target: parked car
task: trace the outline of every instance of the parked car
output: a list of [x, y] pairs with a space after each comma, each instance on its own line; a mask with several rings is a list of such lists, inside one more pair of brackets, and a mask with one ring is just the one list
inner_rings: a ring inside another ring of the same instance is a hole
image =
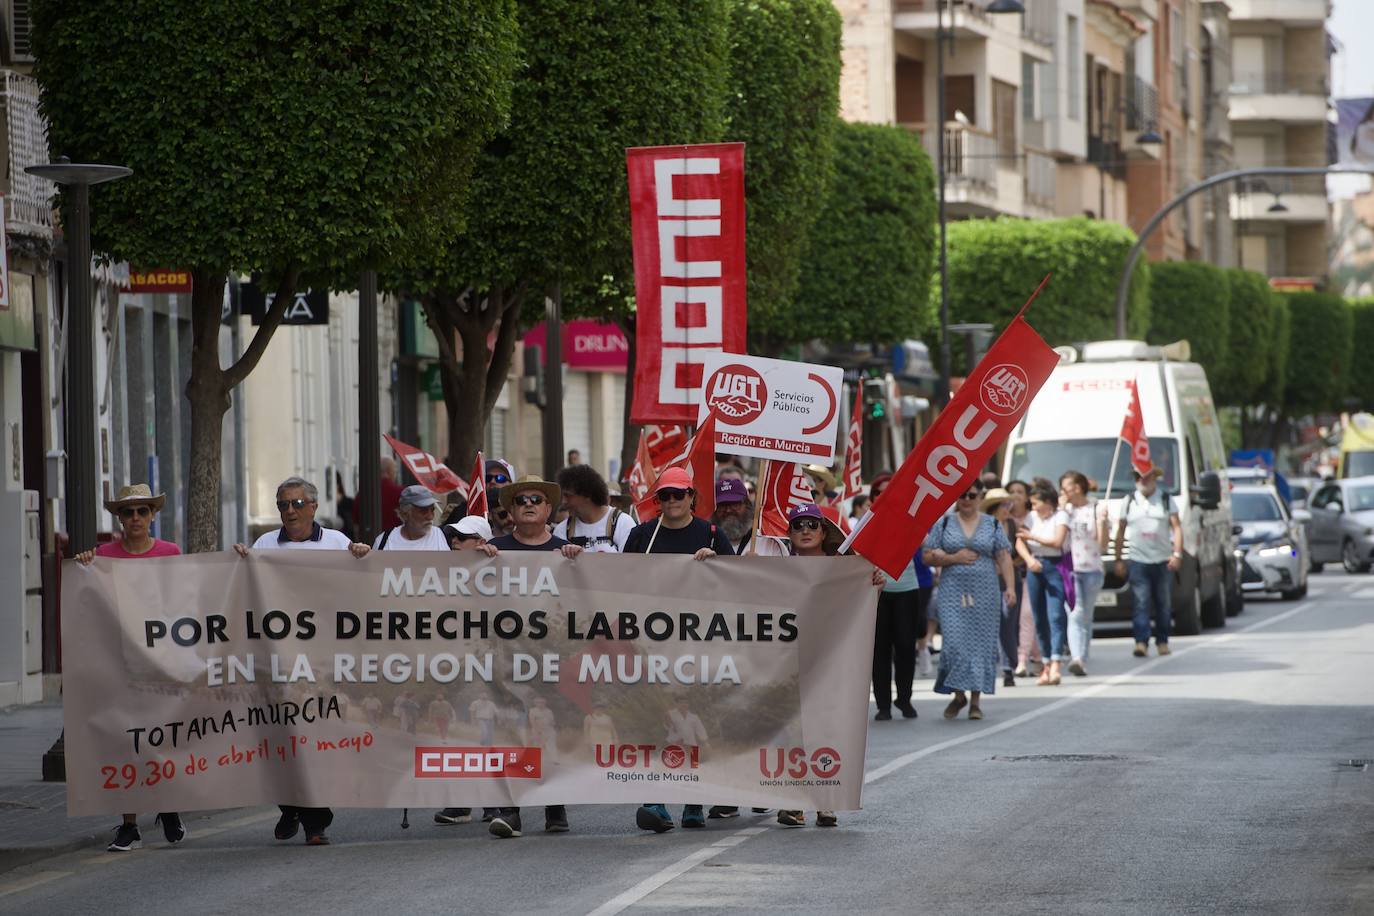
[[1310, 543], [1313, 570], [1319, 571], [1325, 563], [1340, 562], [1348, 573], [1367, 573], [1374, 561], [1374, 475], [1326, 482], [1312, 496], [1308, 510], [1311, 514]]
[[1322, 485], [1322, 479], [1315, 477], [1294, 477], [1289, 479], [1291, 494], [1291, 506], [1292, 510], [1306, 509], [1313, 493]]
[[1308, 571], [1311, 560], [1305, 526], [1292, 515], [1272, 484], [1237, 483], [1231, 490], [1231, 508], [1233, 521], [1241, 528], [1237, 553], [1242, 560], [1241, 579], [1243, 591], [1274, 594], [1289, 600], [1305, 597], [1308, 589]]

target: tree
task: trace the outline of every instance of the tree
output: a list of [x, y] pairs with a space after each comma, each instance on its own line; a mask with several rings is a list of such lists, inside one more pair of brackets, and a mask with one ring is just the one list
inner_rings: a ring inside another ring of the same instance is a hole
[[[647, 0], [635, 3], [607, 3], [596, 0], [519, 0], [523, 68], [515, 83], [510, 124], [483, 149], [475, 174], [468, 228], [431, 259], [387, 279], [387, 285], [416, 297], [438, 339], [449, 431], [448, 456], [461, 468], [471, 463], [506, 376], [522, 317], [535, 319], [543, 292], [553, 286], [595, 291], [603, 278], [632, 276], [625, 148], [637, 146], [722, 140], [727, 50], [725, 0]], [[623, 315], [624, 297], [590, 295], [578, 299], [608, 318]]]
[[1265, 378], [1258, 393], [1258, 401], [1270, 409], [1272, 418], [1282, 411], [1287, 382], [1291, 336], [1291, 313], [1287, 296], [1275, 294], [1271, 301], [1273, 313], [1273, 335], [1266, 362]]
[[726, 99], [726, 139], [745, 142], [749, 334], [752, 352], [775, 352], [784, 341], [796, 340], [794, 302], [809, 231], [816, 220], [830, 180], [838, 112], [842, 21], [831, 0], [730, 0], [730, 80]]
[[1290, 341], [1284, 400], [1284, 407], [1290, 416], [1340, 410], [1350, 385], [1350, 367], [1353, 348], [1354, 321], [1351, 309], [1343, 298], [1331, 293], [1301, 292], [1287, 295], [1290, 318]]
[[[332, 281], [368, 263], [382, 263], [425, 248], [460, 226], [461, 198], [479, 147], [507, 115], [515, 46], [512, 0], [282, 0], [268, 4], [235, 0], [204, 0], [189, 4], [160, 0], [94, 0], [78, 4], [46, 0], [34, 4], [33, 41], [51, 150], [78, 160], [120, 163], [133, 168], [132, 178], [98, 189], [93, 207], [92, 248], [138, 266], [187, 268], [192, 272], [191, 461], [187, 513], [190, 551], [217, 548], [222, 424], [232, 391], [257, 364], [300, 281]], [[225, 368], [218, 357], [223, 288], [230, 271], [270, 275], [277, 301], [240, 359]]]
[[1223, 270], [1205, 262], [1174, 261], [1153, 264], [1150, 277], [1150, 309], [1151, 319], [1148, 341], [1163, 344], [1186, 339], [1191, 347], [1192, 359], [1203, 367], [1210, 379], [1219, 379], [1226, 370], [1230, 329], [1230, 281]]
[[890, 342], [920, 335], [927, 322], [935, 216], [933, 168], [917, 136], [902, 128], [842, 122], [837, 132], [834, 153], [834, 176], [809, 240], [796, 304], [788, 313], [790, 332], [780, 324], [777, 335], [790, 343], [819, 337], [832, 342]]
[[1264, 275], [1253, 271], [1234, 268], [1225, 271], [1229, 292], [1229, 323], [1228, 352], [1222, 373], [1211, 379], [1214, 396], [1220, 404], [1248, 407], [1260, 402], [1263, 387], [1271, 365], [1271, 350], [1274, 345], [1276, 319], [1272, 291]]
[[[1047, 273], [1052, 278], [1028, 313], [1027, 319], [1051, 345], [1116, 338], [1114, 301], [1117, 284], [1125, 258], [1136, 237], [1120, 224], [1078, 218], [1034, 221], [1011, 218], [960, 221], [949, 224], [950, 323], [991, 322], [999, 331], [1017, 312]], [[1133, 270], [1128, 295], [1128, 334], [1141, 340], [1150, 326], [1149, 267], [1142, 259]], [[931, 296], [940, 295], [937, 283]]]
[[[1360, 408], [1366, 410], [1374, 408], [1374, 361], [1363, 355], [1359, 358], [1352, 358], [1350, 384], [1348, 396], [1358, 402]], [[1374, 299], [1360, 299], [1351, 304], [1353, 324], [1353, 340], [1364, 345], [1374, 341]]]

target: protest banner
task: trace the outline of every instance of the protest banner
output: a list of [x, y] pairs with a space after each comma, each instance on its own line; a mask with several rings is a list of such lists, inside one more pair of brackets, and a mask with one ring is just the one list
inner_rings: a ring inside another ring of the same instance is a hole
[[74, 815], [276, 804], [373, 807], [670, 802], [847, 810], [860, 806], [875, 602], [870, 566], [858, 558], [734, 558], [700, 563], [690, 557], [529, 554], [376, 552], [357, 560], [344, 551], [261, 551], [243, 559], [230, 552], [128, 562], [98, 558], [88, 567], [64, 563], [64, 705], [69, 812]]
[[717, 451], [787, 462], [804, 460], [828, 466], [834, 462], [843, 369], [835, 367], [733, 354], [718, 353], [703, 357], [705, 384], [699, 415], [703, 420], [708, 412], [714, 412], [718, 421], [716, 437]]
[[418, 482], [436, 494], [443, 494], [457, 490], [461, 496], [467, 497], [468, 483], [464, 481], [442, 462], [430, 454], [417, 447], [409, 445], [383, 433], [383, 437], [392, 448]]
[[725, 143], [628, 149], [627, 162], [635, 284], [637, 367], [631, 405], [631, 422], [693, 423], [697, 420], [705, 356], [720, 352], [741, 353], [745, 350], [747, 320], [745, 254], [744, 143]]

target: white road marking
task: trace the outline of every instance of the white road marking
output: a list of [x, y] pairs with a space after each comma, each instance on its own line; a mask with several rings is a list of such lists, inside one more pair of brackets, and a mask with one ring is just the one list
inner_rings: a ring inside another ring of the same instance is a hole
[[1374, 587], [1365, 587], [1354, 591], [1349, 594], [1349, 597], [1355, 599], [1374, 599]]
[[[864, 784], [868, 785], [893, 774], [919, 760], [944, 750], [986, 738], [1099, 694], [1148, 672], [1158, 666], [1206, 647], [1214, 647], [1285, 620], [1316, 606], [1315, 602], [1304, 602], [1286, 611], [1238, 630], [1201, 638], [1191, 645], [1175, 650], [1171, 655], [1158, 657], [1121, 674], [1042, 707], [1022, 714], [1006, 721], [899, 757], [865, 774]], [[743, 829], [732, 836], [739, 840], [731, 844], [717, 843], [696, 851], [669, 865], [591, 911], [587, 916], [615, 916], [639, 902], [663, 886], [724, 851], [770, 829], [766, 826]]]
[[27, 877], [6, 883], [0, 884], [0, 897], [30, 889], [71, 875], [71, 872], [61, 871], [41, 871]]

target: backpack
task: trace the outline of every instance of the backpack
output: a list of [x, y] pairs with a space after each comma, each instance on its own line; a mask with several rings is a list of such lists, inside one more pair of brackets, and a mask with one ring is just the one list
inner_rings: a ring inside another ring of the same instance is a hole
[[[604, 539], [614, 545], [614, 533], [619, 520], [625, 514], [620, 510], [613, 507], [607, 518]], [[585, 549], [590, 547], [598, 538], [590, 536], [568, 536], [566, 540]], [[569, 532], [576, 529], [576, 517], [570, 516]], [[620, 549], [617, 545], [616, 549], [618, 553]]]

